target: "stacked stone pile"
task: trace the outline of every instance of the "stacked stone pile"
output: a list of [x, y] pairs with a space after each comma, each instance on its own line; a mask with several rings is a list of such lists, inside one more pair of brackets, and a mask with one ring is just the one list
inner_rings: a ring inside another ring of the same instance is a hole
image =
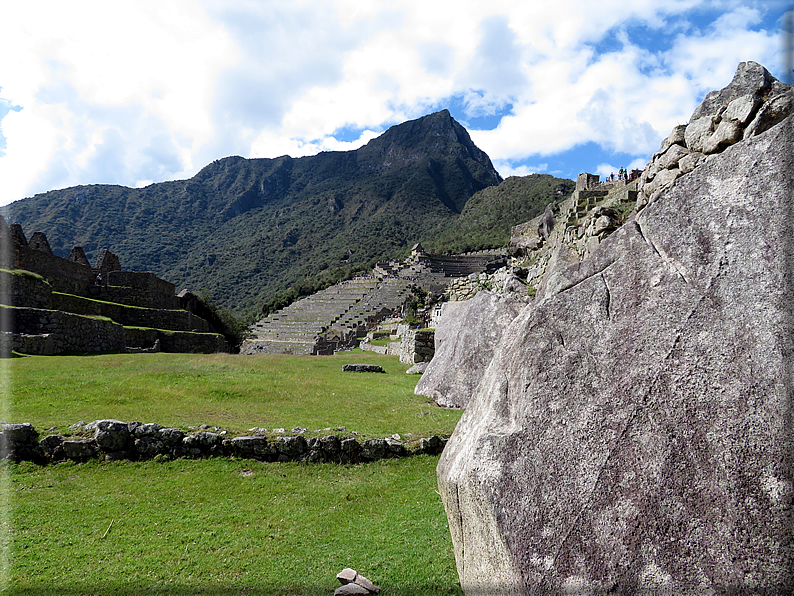
[[342, 585], [334, 591], [334, 596], [350, 596], [359, 595], [378, 594], [381, 590], [373, 582], [353, 569], [349, 568], [345, 568], [336, 576]]
[[41, 464], [69, 460], [80, 462], [99, 457], [109, 461], [166, 458], [236, 457], [271, 462], [298, 461], [347, 464], [410, 456], [419, 453], [440, 454], [447, 440], [436, 436], [405, 444], [398, 435], [359, 441], [352, 437], [344, 438], [333, 434], [305, 438], [303, 428], [292, 429], [295, 434], [284, 435], [276, 429], [271, 437], [265, 434], [265, 429], [256, 429], [254, 434], [229, 438], [223, 429], [202, 425], [198, 431], [187, 433], [181, 429], [165, 427], [155, 423], [125, 422], [109, 419], [71, 425], [75, 435], [69, 436], [54, 434], [39, 438], [39, 433], [30, 423], [12, 424], [0, 423], [0, 457], [16, 461], [31, 461]]
[[789, 86], [778, 81], [762, 66], [754, 62], [742, 62], [738, 66], [733, 80], [725, 89], [709, 93], [694, 113], [688, 124], [675, 127], [652, 158], [640, 178], [637, 208], [641, 209], [670, 187], [677, 178], [691, 171], [731, 145], [762, 133], [781, 121], [794, 111], [794, 97]]

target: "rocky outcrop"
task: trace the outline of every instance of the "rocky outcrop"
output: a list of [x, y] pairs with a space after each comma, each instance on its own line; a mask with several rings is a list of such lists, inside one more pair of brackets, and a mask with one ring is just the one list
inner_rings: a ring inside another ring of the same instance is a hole
[[708, 160], [709, 156], [720, 152], [737, 142], [762, 133], [781, 121], [794, 111], [794, 99], [790, 87], [777, 80], [760, 64], [750, 61], [739, 63], [732, 82], [722, 90], [710, 92], [696, 110], [688, 124], [675, 127], [641, 175], [638, 191], [637, 208], [641, 209], [656, 198], [678, 178]]
[[442, 407], [465, 408], [504, 332], [526, 303], [508, 296], [501, 296], [488, 291], [481, 291], [473, 299], [463, 302], [450, 302], [443, 305], [441, 318], [444, 322], [435, 331], [435, 354], [415, 388], [415, 394], [429, 397]]
[[[467, 594], [789, 594], [794, 592], [794, 538], [791, 521], [794, 492], [794, 426], [791, 419], [794, 310], [794, 215], [792, 211], [794, 128], [790, 118], [712, 155], [659, 193], [637, 216], [601, 242], [583, 262], [552, 272], [542, 295], [508, 324], [497, 347], [466, 373], [482, 376], [438, 465], [439, 486], [450, 526], [461, 583]], [[745, 104], [733, 104], [746, 95], [742, 89], [712, 94], [697, 113], [711, 119], [712, 104], [726, 107], [720, 117], [754, 122]], [[423, 380], [444, 350], [453, 351], [467, 344], [464, 339], [440, 347]], [[699, 136], [689, 129], [690, 142], [707, 144], [717, 130]], [[475, 326], [487, 329], [495, 312], [486, 310]], [[760, 94], [762, 105], [785, 100]]]

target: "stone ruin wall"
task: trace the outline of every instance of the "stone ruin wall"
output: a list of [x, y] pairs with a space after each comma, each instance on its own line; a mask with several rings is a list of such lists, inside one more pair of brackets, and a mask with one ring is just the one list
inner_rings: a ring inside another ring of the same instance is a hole
[[[146, 308], [163, 309], [179, 309], [179, 302], [175, 294], [175, 286], [170, 282], [158, 278], [153, 273], [143, 272], [122, 271], [118, 256], [105, 249], [101, 251], [95, 267], [91, 267], [81, 247], [74, 247], [68, 259], [53, 255], [45, 235], [41, 232], [34, 233], [29, 242], [19, 224], [7, 225], [0, 215], [0, 239], [4, 244], [8, 242], [11, 254], [9, 261], [2, 264], [5, 268], [26, 270], [42, 276], [48, 281], [53, 291]], [[105, 276], [106, 284], [100, 288], [92, 284], [95, 274], [101, 271]]]
[[435, 352], [434, 337], [434, 330], [420, 329], [407, 329], [401, 334], [401, 339], [399, 356], [400, 362], [412, 365], [421, 362], [430, 362]]
[[[0, 321], [14, 321], [14, 329], [1, 329], [4, 339], [3, 345], [10, 345], [13, 350], [29, 354], [50, 355], [68, 351], [113, 351], [125, 349], [125, 336], [123, 326], [108, 319], [79, 315], [60, 311], [30, 308], [17, 308], [0, 306]], [[9, 311], [13, 311], [13, 317], [3, 316]], [[27, 333], [16, 333], [17, 329], [24, 329]]]
[[[75, 247], [67, 260], [53, 255], [44, 234], [38, 231], [27, 241], [20, 225], [6, 226], [4, 219], [0, 218], [0, 241], [12, 250], [5, 253], [2, 265], [16, 271], [0, 271], [3, 292], [2, 301], [8, 305], [2, 308], [0, 320], [3, 348], [29, 354], [52, 355], [67, 351], [88, 352], [97, 351], [150, 350], [154, 348], [169, 352], [207, 353], [229, 351], [224, 337], [212, 332], [206, 320], [181, 308], [172, 283], [159, 279], [153, 273], [122, 271], [118, 257], [106, 249], [101, 250], [96, 267], [91, 267], [80, 247]], [[93, 282], [97, 272], [103, 272], [105, 285], [98, 285]]]
[[49, 280], [52, 287], [55, 291], [84, 295], [86, 286], [90, 285], [94, 276], [92, 269], [78, 263], [72, 262], [52, 254], [23, 245], [12, 246], [13, 258], [12, 268], [34, 272]]
[[186, 331], [209, 332], [209, 324], [203, 319], [186, 311], [161, 309], [131, 307], [126, 305], [87, 299], [72, 295], [54, 293], [49, 308], [71, 312], [77, 312], [89, 316], [101, 316], [108, 317], [122, 325]]
[[156, 309], [176, 309], [180, 308], [179, 300], [175, 294], [175, 287], [173, 283], [161, 279], [149, 272], [115, 271], [108, 274], [108, 284], [112, 287], [113, 293], [116, 299], [112, 301], [130, 305]]
[[[99, 457], [109, 461], [166, 458], [236, 457], [268, 462], [299, 461], [303, 462], [349, 464], [422, 454], [438, 455], [448, 440], [436, 435], [405, 443], [394, 437], [368, 439], [360, 443], [354, 438], [343, 438], [336, 435], [305, 437], [301, 434], [283, 435], [284, 429], [273, 430], [273, 435], [266, 436], [263, 429], [254, 435], [229, 438], [224, 430], [214, 427], [215, 432], [201, 430], [187, 433], [177, 428], [167, 428], [155, 423], [126, 422], [105, 419], [85, 424], [81, 422], [69, 427], [79, 434], [71, 436], [52, 434], [40, 439], [38, 431], [29, 423], [11, 424], [0, 423], [0, 459], [46, 464], [68, 460], [82, 462]], [[214, 428], [203, 424], [200, 428]]]

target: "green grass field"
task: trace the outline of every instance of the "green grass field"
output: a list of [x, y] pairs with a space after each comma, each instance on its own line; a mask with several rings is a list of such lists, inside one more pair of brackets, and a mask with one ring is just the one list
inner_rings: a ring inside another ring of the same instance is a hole
[[[334, 576], [344, 567], [353, 567], [381, 586], [383, 595], [461, 594], [445, 515], [436, 488], [435, 467], [439, 457], [419, 456], [348, 466], [325, 464], [270, 464], [234, 459], [68, 463], [39, 467], [28, 463], [4, 465], [0, 494], [5, 515], [0, 521], [4, 556], [2, 592], [12, 594], [188, 594], [307, 595], [332, 594], [338, 583]], [[450, 434], [461, 413], [440, 408], [412, 391], [418, 377], [406, 375], [398, 359], [363, 352], [329, 357], [305, 357], [154, 354], [19, 358], [2, 363], [14, 399], [5, 401], [3, 417], [10, 422], [32, 422], [38, 430], [106, 417], [187, 427], [205, 423], [244, 433], [252, 426], [319, 429], [344, 425], [364, 436]], [[387, 374], [341, 373], [342, 363], [381, 363]]]
[[[439, 408], [430, 399], [412, 393], [419, 376], [404, 374], [410, 366], [400, 363], [396, 356], [384, 356], [357, 350], [328, 357], [265, 355], [117, 354], [90, 356], [24, 357], [6, 362], [13, 399], [6, 405], [2, 416], [9, 422], [30, 422], [40, 431], [53, 427], [63, 431], [74, 422], [110, 418], [126, 421], [152, 422], [185, 428], [205, 424], [226, 428], [230, 434], [244, 434], [253, 427], [290, 429], [299, 426], [314, 430], [344, 426], [366, 438], [389, 436], [395, 433], [417, 437], [452, 433], [461, 412]], [[342, 373], [342, 365], [347, 363], [373, 363], [382, 365], [386, 374]]]

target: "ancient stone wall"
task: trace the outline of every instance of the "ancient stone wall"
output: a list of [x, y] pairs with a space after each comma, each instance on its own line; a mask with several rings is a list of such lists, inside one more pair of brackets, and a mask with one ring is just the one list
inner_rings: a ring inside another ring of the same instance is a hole
[[446, 288], [445, 293], [449, 301], [457, 301], [468, 300], [472, 298], [481, 290], [487, 290], [498, 293], [502, 293], [505, 281], [510, 275], [508, 268], [502, 268], [492, 273], [488, 273], [472, 274], [466, 277], [457, 278], [451, 281]]
[[0, 270], [0, 281], [5, 291], [4, 300], [16, 306], [40, 308], [49, 308], [52, 289], [50, 285], [39, 275], [22, 270]]
[[432, 360], [435, 351], [434, 342], [434, 330], [420, 329], [408, 329], [402, 334], [399, 358], [401, 363], [408, 364], [414, 364], [420, 362], [428, 362]]
[[62, 292], [84, 295], [86, 287], [90, 285], [93, 278], [93, 271], [81, 264], [64, 259], [42, 250], [36, 250], [27, 246], [17, 245], [14, 268], [28, 270], [36, 273], [47, 279], [54, 290]]
[[69, 436], [54, 434], [39, 439], [39, 433], [30, 423], [12, 424], [0, 424], [0, 458], [15, 461], [31, 461], [41, 464], [70, 460], [80, 462], [99, 457], [109, 460], [143, 460], [156, 458], [199, 458], [216, 456], [237, 457], [269, 462], [303, 461], [307, 462], [349, 464], [421, 454], [440, 454], [447, 440], [436, 435], [406, 444], [394, 437], [369, 439], [360, 443], [354, 438], [344, 438], [334, 435], [305, 437], [301, 428], [302, 434], [286, 435], [284, 429], [274, 430], [270, 437], [262, 431], [252, 435], [229, 438], [221, 428], [202, 425], [197, 432], [185, 432], [181, 429], [164, 427], [156, 423], [123, 422], [116, 420], [99, 420], [86, 424], [81, 422], [71, 426], [77, 434]]
[[219, 334], [211, 333], [200, 333], [172, 331], [157, 329], [158, 338], [160, 341], [161, 350], [165, 352], [186, 353], [205, 353], [228, 352], [228, 346], [223, 336]]
[[158, 329], [146, 328], [124, 327], [125, 337], [125, 344], [128, 349], [140, 350], [153, 348], [158, 338]]
[[[26, 353], [55, 354], [65, 351], [106, 351], [125, 350], [123, 326], [109, 319], [80, 315], [54, 310], [0, 306], [0, 311], [11, 312], [14, 316], [0, 317], [0, 321], [9, 321], [13, 328], [3, 328], [2, 331], [30, 335], [48, 335], [48, 338], [42, 338], [41, 349], [46, 350]], [[19, 344], [32, 342], [32, 340], [20, 339]]]
[[146, 272], [115, 271], [108, 274], [109, 292], [111, 293], [112, 301], [135, 306], [158, 309], [176, 309], [180, 307], [179, 300], [175, 295], [175, 287], [173, 283], [160, 279], [152, 273]]
[[134, 307], [120, 304], [89, 299], [69, 294], [54, 292], [52, 296], [50, 308], [71, 312], [78, 312], [83, 314], [109, 317], [124, 326], [148, 327], [169, 330], [209, 332], [209, 326], [206, 321], [186, 311]]

